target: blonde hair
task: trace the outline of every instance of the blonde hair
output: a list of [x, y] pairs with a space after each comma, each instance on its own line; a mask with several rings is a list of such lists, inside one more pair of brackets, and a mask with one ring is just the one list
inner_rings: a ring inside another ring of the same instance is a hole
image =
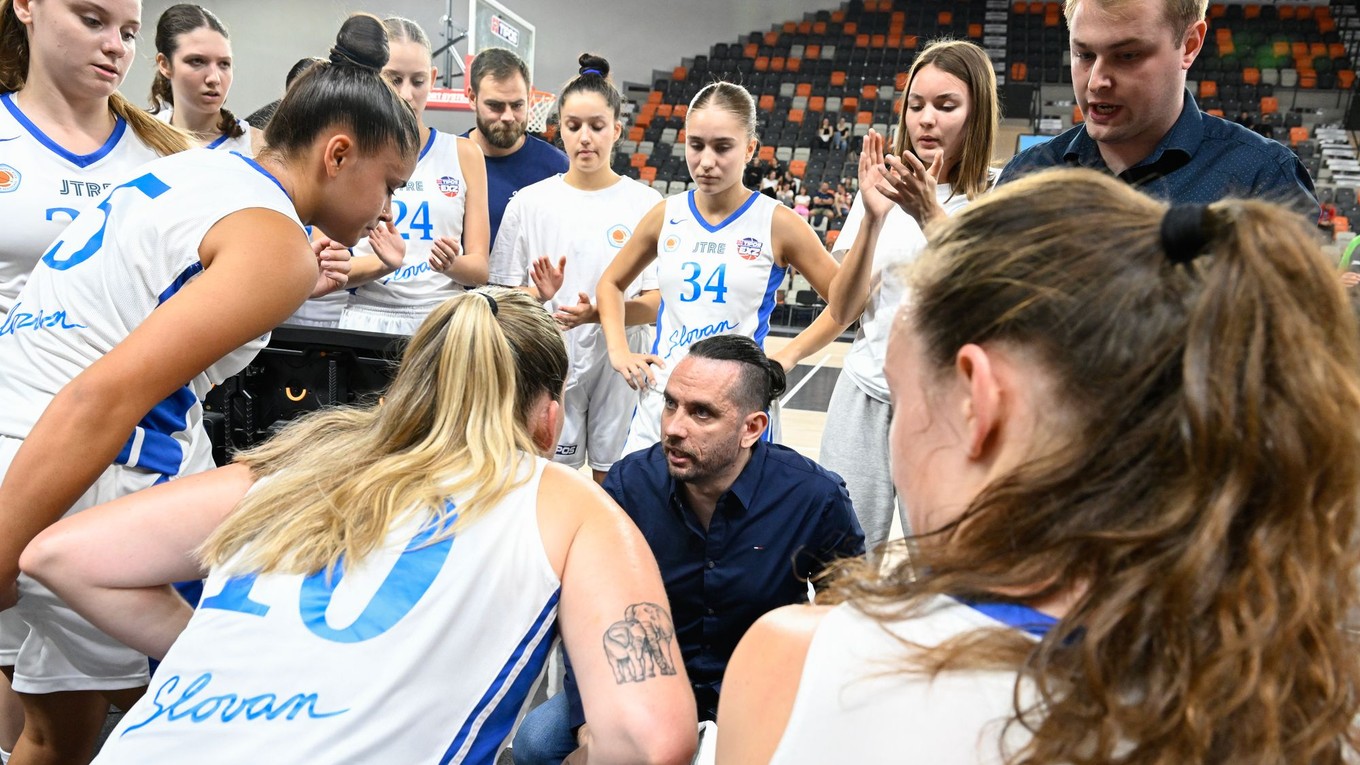
[[[1210, 0], [1162, 0], [1164, 20], [1173, 33], [1172, 42], [1179, 45], [1185, 40], [1187, 32], [1192, 25], [1205, 19]], [[1135, 1], [1140, 5], [1151, 0], [1064, 0], [1064, 15], [1069, 20], [1082, 2], [1090, 2], [1107, 11], [1117, 13]]]
[[[0, 0], [0, 93], [21, 91], [25, 86], [29, 71], [30, 53], [27, 31], [17, 17], [11, 0]], [[163, 156], [186, 150], [192, 145], [190, 137], [185, 133], [156, 119], [137, 107], [120, 93], [114, 92], [109, 98], [109, 111], [124, 120], [141, 141]]]
[[902, 618], [939, 594], [978, 602], [1037, 602], [1065, 595], [1074, 599], [1065, 617], [1037, 644], [1009, 631], [981, 631], [912, 655], [912, 671], [1003, 667], [1033, 681], [1039, 699], [1011, 720], [1034, 734], [1010, 763], [1119, 763], [1123, 765], [1341, 763], [1355, 753], [1360, 667], [1346, 621], [1357, 606], [1357, 502], [1360, 486], [1360, 337], [1334, 269], [1301, 216], [1262, 201], [1225, 200], [1195, 214], [1205, 241], [1192, 261], [1161, 233], [1168, 207], [1111, 178], [1088, 170], [1055, 170], [1002, 187], [939, 226], [917, 268], [910, 319], [896, 331], [913, 332], [923, 350], [911, 362], [945, 375], [966, 343], [1015, 347], [1038, 365], [1062, 416], [1043, 414], [1058, 444], [987, 485], [954, 522], [925, 539], [911, 564], [880, 577], [864, 569], [840, 583], [839, 594], [879, 620]]
[[989, 175], [992, 152], [999, 121], [996, 80], [990, 59], [985, 51], [971, 42], [960, 40], [939, 40], [931, 43], [916, 57], [909, 71], [908, 84], [899, 101], [899, 122], [893, 150], [899, 157], [914, 150], [907, 124], [908, 107], [907, 100], [916, 75], [924, 66], [931, 65], [957, 78], [968, 87], [970, 104], [962, 151], [949, 179], [954, 193], [962, 192], [970, 200], [991, 188]]
[[[413, 515], [429, 514], [440, 530], [430, 543], [446, 538], [480, 518], [527, 478], [522, 466], [536, 450], [530, 434], [529, 415], [544, 394], [559, 399], [569, 366], [560, 331], [544, 309], [524, 292], [490, 287], [449, 299], [434, 310], [411, 339], [383, 403], [324, 410], [287, 427], [269, 441], [236, 457], [259, 478], [270, 477], [250, 493], [202, 546], [199, 556], [210, 566], [232, 561], [243, 571], [308, 574], [361, 560], [382, 544], [392, 526]], [[463, 498], [455, 511], [444, 504], [451, 495]], [[451, 512], [457, 512], [457, 522], [447, 525]]]

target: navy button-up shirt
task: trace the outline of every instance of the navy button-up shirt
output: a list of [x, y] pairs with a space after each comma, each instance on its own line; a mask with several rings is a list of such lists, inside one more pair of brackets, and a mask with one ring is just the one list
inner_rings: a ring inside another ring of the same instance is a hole
[[[1316, 221], [1320, 212], [1311, 177], [1291, 149], [1231, 121], [1201, 112], [1191, 94], [1186, 89], [1181, 116], [1148, 157], [1116, 176], [1151, 196], [1177, 204], [1207, 204], [1228, 197], [1261, 199], [1286, 205]], [[1063, 166], [1091, 168], [1106, 173], [1111, 172], [1100, 154], [1098, 143], [1087, 134], [1084, 123], [1015, 156], [1004, 168], [997, 184], [1003, 184], [1034, 171]]]
[[[684, 504], [659, 444], [625, 457], [614, 465], [603, 486], [638, 526], [657, 559], [672, 612], [677, 639], [702, 720], [714, 720], [724, 671], [737, 643], [757, 618], [776, 607], [808, 601], [807, 580], [836, 558], [864, 555], [864, 538], [842, 478], [789, 448], [758, 440], [742, 473], [720, 498], [707, 530]], [[571, 678], [564, 688], [572, 693], [572, 726], [585, 722]]]

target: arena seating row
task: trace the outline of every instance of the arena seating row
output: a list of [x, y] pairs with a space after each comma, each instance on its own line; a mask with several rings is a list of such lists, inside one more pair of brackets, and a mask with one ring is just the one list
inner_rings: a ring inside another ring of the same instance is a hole
[[[1059, 2], [1011, 2], [1004, 0], [853, 0], [839, 7], [749, 33], [733, 42], [721, 42], [656, 79], [635, 113], [613, 163], [616, 170], [647, 182], [664, 193], [674, 193], [690, 184], [684, 160], [684, 119], [688, 103], [703, 85], [720, 78], [741, 82], [757, 97], [761, 146], [757, 163], [789, 170], [813, 186], [823, 180], [834, 181], [855, 174], [855, 152], [831, 149], [816, 139], [822, 121], [846, 122], [854, 139], [873, 129], [889, 135], [897, 122], [896, 101], [905, 85], [905, 75], [921, 45], [943, 35], [975, 40], [992, 54], [1001, 82], [1071, 83], [1066, 27]], [[1190, 86], [1204, 110], [1236, 120], [1295, 148], [1320, 183], [1329, 183], [1322, 142], [1312, 134], [1307, 110], [1294, 109], [1292, 94], [1304, 89], [1339, 91], [1356, 87], [1352, 51], [1343, 36], [1354, 8], [1259, 3], [1211, 6], [1211, 36], [1190, 74]], [[1338, 213], [1355, 203], [1353, 187], [1334, 194], [1329, 185], [1329, 198], [1341, 198]], [[1344, 173], [1335, 173], [1345, 183], [1351, 179]]]

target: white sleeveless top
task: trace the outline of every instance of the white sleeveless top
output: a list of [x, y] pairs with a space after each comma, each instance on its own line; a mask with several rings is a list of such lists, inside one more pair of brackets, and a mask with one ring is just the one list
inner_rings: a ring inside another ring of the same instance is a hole
[[[928, 244], [916, 219], [895, 205], [891, 209], [880, 232], [876, 249], [871, 255], [873, 259], [869, 297], [851, 348], [844, 359], [843, 371], [865, 394], [884, 403], [890, 402], [884, 370], [887, 343], [893, 319], [899, 307], [907, 297], [907, 287], [901, 272], [901, 267], [916, 260]], [[858, 194], [837, 240], [835, 254], [838, 261], [848, 252], [860, 230], [864, 217], [863, 205]], [[951, 184], [937, 184], [937, 200], [949, 216], [953, 215], [968, 205], [970, 200], [961, 193], [951, 197]]]
[[753, 338], [761, 347], [769, 329], [769, 318], [775, 305], [776, 292], [788, 269], [777, 265], [772, 248], [774, 211], [781, 203], [770, 197], [755, 192], [724, 221], [711, 223], [703, 218], [694, 202], [696, 190], [667, 198], [656, 260], [662, 300], [652, 352], [664, 359], [666, 369], [654, 369], [658, 389], [663, 389], [670, 372], [686, 356], [690, 345], [704, 338], [724, 334], [738, 334]]
[[[243, 129], [242, 135], [233, 138], [224, 133], [214, 139], [203, 144], [202, 148], [226, 151], [234, 151], [249, 156], [255, 155], [252, 140], [253, 127], [243, 119], [237, 118], [237, 125]], [[157, 119], [166, 124], [171, 124], [173, 113], [173, 106], [162, 106], [161, 110], [153, 115]]]
[[[234, 153], [195, 149], [150, 162], [106, 193], [95, 207], [81, 214], [60, 236], [39, 263], [8, 316], [0, 324], [0, 424], [0, 435], [24, 439], [53, 396], [67, 383], [124, 339], [154, 311], [203, 270], [198, 250], [209, 229], [230, 214], [249, 208], [273, 209], [300, 225], [291, 200], [277, 180], [252, 160]], [[172, 477], [213, 467], [199, 400], [210, 387], [242, 369], [267, 342], [267, 335], [228, 355], [156, 406], [138, 425], [115, 462]]]
[[228, 576], [215, 567], [204, 586], [206, 597], [158, 669], [145, 696], [123, 718], [96, 761], [100, 765], [178, 762], [209, 751], [213, 762], [338, 763], [493, 763], [533, 686], [555, 638], [560, 583], [547, 558], [537, 519], [537, 494], [545, 461], [536, 457], [523, 462], [532, 477], [487, 514], [452, 537], [429, 544], [435, 530], [428, 516], [394, 526], [384, 547], [341, 574]]
[[[446, 276], [431, 269], [428, 262], [435, 239], [445, 237], [461, 243], [467, 189], [458, 156], [458, 141], [466, 140], [431, 128], [430, 136], [420, 154], [416, 168], [407, 184], [395, 192], [392, 202], [393, 223], [407, 242], [403, 265], [391, 275], [356, 288], [349, 300], [349, 305], [385, 308], [431, 310], [445, 299], [463, 292], [465, 288]], [[352, 250], [354, 256], [373, 255], [374, 251], [365, 237]]]
[[0, 95], [0, 222], [0, 320], [8, 313], [32, 270], [59, 234], [81, 212], [92, 206], [111, 184], [125, 180], [135, 168], [160, 156], [143, 142], [120, 116], [104, 145], [90, 154], [74, 155], [40, 130], [19, 108], [13, 92]]
[[[605, 190], [583, 190], [570, 186], [560, 174], [522, 188], [509, 202], [498, 233], [493, 261], [507, 263], [520, 279], [505, 286], [519, 286], [531, 283], [527, 273], [533, 260], [546, 255], [556, 264], [558, 258], [566, 257], [563, 285], [546, 306], [551, 313], [561, 306], [577, 304], [581, 292], [595, 300], [597, 285], [605, 270], [630, 238], [640, 219], [663, 199], [653, 188], [623, 176]], [[574, 380], [609, 356], [599, 324], [585, 324], [564, 332]], [[633, 299], [643, 291], [658, 289], [655, 265], [650, 266], [625, 290], [625, 299]], [[651, 326], [628, 326], [629, 347], [650, 347]]]
[[941, 595], [925, 606], [919, 615], [883, 625], [845, 603], [823, 617], [810, 645], [788, 723], [770, 765], [912, 761], [940, 765], [1001, 765], [1005, 749], [1015, 751], [1029, 739], [1022, 725], [1004, 726], [1013, 715], [1017, 673], [996, 671], [953, 671], [931, 676], [903, 670], [907, 640], [923, 647], [935, 647], [954, 637], [981, 629], [1015, 626], [1017, 614], [1039, 633], [1054, 619], [1026, 608], [1003, 606], [994, 616]]

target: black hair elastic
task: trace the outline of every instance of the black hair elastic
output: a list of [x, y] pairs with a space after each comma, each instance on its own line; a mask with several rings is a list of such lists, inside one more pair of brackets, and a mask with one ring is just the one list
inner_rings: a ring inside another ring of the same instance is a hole
[[489, 304], [490, 309], [494, 317], [498, 315], [498, 303], [490, 294], [483, 292], [476, 293], [485, 298]]
[[1211, 239], [1210, 233], [1205, 223], [1207, 206], [1200, 204], [1171, 206], [1163, 217], [1160, 228], [1161, 245], [1168, 259], [1174, 263], [1185, 264], [1202, 254]]
[[370, 63], [366, 63], [366, 57], [359, 55], [342, 44], [338, 43], [331, 48], [330, 60], [332, 64], [343, 65], [348, 65], [371, 71], [380, 71], [381, 67], [375, 67]]

